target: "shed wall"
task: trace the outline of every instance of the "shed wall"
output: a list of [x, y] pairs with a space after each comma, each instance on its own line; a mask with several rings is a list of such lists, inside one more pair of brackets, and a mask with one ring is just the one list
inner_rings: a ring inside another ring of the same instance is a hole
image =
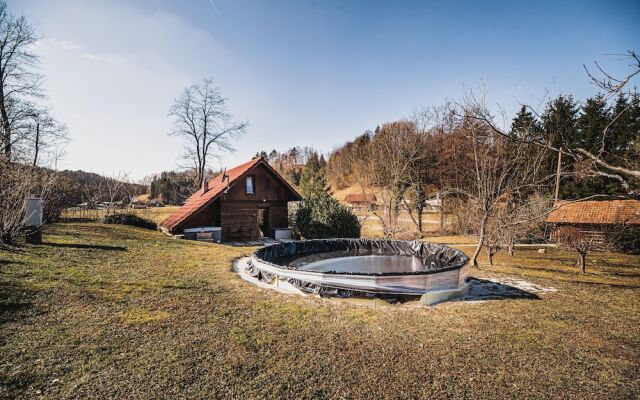
[[180, 226], [180, 229], [184, 229], [200, 227], [213, 226], [220, 226], [221, 220], [221, 213], [220, 215], [221, 207], [221, 202], [219, 198], [212, 203], [201, 211], [193, 215], [182, 223]]
[[238, 182], [231, 187], [229, 191], [224, 197], [225, 200], [245, 200], [260, 201], [264, 200], [269, 201], [292, 201], [297, 199], [291, 197], [291, 194], [287, 187], [269, 170], [263, 165], [258, 165], [246, 175], [254, 177], [254, 194], [247, 194], [245, 190], [246, 188], [246, 177], [242, 177]]
[[254, 240], [259, 238], [259, 230], [257, 220], [258, 207], [269, 207], [269, 212], [270, 224], [271, 229], [278, 228], [284, 228], [288, 226], [288, 209], [286, 201], [263, 202], [240, 200], [223, 200], [221, 203], [221, 215], [222, 237], [222, 241], [243, 240]]

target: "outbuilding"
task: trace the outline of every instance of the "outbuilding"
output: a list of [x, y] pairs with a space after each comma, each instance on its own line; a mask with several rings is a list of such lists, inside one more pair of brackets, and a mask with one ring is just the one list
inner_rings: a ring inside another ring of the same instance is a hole
[[362, 193], [353, 193], [345, 196], [344, 200], [348, 207], [349, 207], [354, 211], [366, 211], [370, 209], [375, 209], [377, 199], [372, 193], [371, 195]]
[[640, 225], [640, 201], [636, 200], [606, 200], [602, 201], [592, 201], [560, 202], [555, 204], [555, 209], [548, 215], [547, 222], [555, 226], [554, 236], [562, 234], [563, 230], [573, 230], [578, 229], [581, 234], [586, 236], [593, 237], [596, 242], [603, 242], [606, 234], [612, 229], [618, 227]]
[[210, 232], [220, 232], [222, 241], [234, 241], [255, 240], [261, 237], [277, 237], [279, 230], [288, 228], [288, 202], [302, 200], [300, 195], [264, 158], [257, 158], [220, 173], [212, 179], [204, 182], [203, 187], [188, 198], [183, 206], [160, 224], [163, 230], [172, 234], [181, 234], [193, 232], [203, 232], [195, 239], [210, 238]]

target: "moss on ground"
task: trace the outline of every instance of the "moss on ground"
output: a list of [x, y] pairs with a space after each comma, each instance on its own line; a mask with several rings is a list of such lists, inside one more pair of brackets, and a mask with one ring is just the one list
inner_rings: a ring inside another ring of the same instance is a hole
[[634, 398], [640, 390], [638, 361], [640, 357], [640, 258], [614, 254], [596, 254], [584, 277], [576, 272], [574, 254], [552, 249], [544, 255], [533, 249], [520, 249], [512, 259], [500, 254], [496, 265], [472, 272], [476, 277], [505, 276], [523, 278], [540, 285], [557, 287], [559, 292], [539, 294], [540, 300], [514, 299], [470, 303], [452, 302], [429, 308], [411, 306], [373, 309], [276, 293], [245, 283], [229, 270], [231, 260], [250, 253], [253, 249], [173, 240], [160, 233], [131, 227], [84, 223], [48, 225], [44, 237], [46, 244], [0, 251], [0, 396], [6, 398], [390, 398]]

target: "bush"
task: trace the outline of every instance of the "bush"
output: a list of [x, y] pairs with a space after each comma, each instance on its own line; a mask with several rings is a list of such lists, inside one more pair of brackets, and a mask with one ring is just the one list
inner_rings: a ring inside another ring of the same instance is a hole
[[139, 217], [133, 214], [114, 214], [103, 217], [102, 222], [106, 224], [117, 224], [128, 225], [141, 228], [154, 230], [157, 229], [157, 224], [150, 220]]
[[308, 239], [323, 238], [360, 238], [360, 224], [356, 216], [347, 208], [341, 204], [334, 198], [327, 194], [316, 197], [305, 198], [292, 213], [290, 222], [292, 227], [303, 237]]
[[612, 249], [623, 253], [636, 254], [640, 254], [640, 226], [616, 226], [608, 231], [606, 234], [607, 242]]
[[45, 218], [47, 215], [48, 205], [52, 190], [55, 186], [56, 178], [55, 174], [44, 169], [7, 161], [4, 157], [0, 156], [0, 242], [9, 245], [14, 243], [23, 232], [25, 212], [25, 199], [30, 195], [38, 195], [44, 199], [45, 209]]

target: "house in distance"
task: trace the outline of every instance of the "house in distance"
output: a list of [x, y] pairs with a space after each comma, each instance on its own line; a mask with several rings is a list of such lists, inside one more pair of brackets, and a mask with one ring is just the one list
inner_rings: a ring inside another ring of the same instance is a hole
[[554, 236], [561, 235], [566, 229], [578, 229], [581, 235], [592, 238], [596, 243], [600, 244], [604, 243], [606, 234], [613, 229], [618, 229], [625, 226], [640, 226], [640, 201], [636, 200], [605, 200], [601, 201], [590, 201], [568, 202], [564, 205], [563, 202], [556, 203], [556, 208], [548, 215], [547, 222], [555, 226]]
[[263, 237], [273, 237], [278, 235], [278, 231], [288, 227], [288, 202], [302, 200], [300, 195], [264, 158], [257, 158], [218, 174], [212, 179], [204, 182], [203, 187], [188, 198], [183, 206], [161, 223], [161, 229], [172, 234], [184, 234], [188, 238], [203, 240], [211, 240], [217, 234], [222, 241], [234, 241], [253, 240]]
[[377, 199], [375, 195], [371, 194], [372, 195], [357, 193], [353, 193], [345, 196], [344, 201], [347, 205], [350, 208], [354, 211], [365, 211], [370, 209], [375, 208]]

